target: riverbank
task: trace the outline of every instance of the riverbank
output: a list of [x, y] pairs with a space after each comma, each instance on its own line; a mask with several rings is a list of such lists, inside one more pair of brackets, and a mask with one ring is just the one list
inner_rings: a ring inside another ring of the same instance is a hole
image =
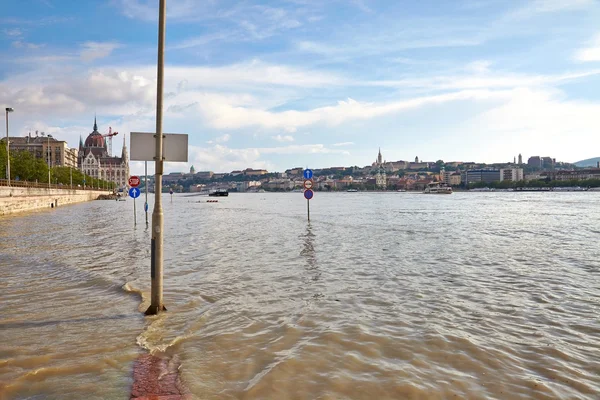
[[0, 216], [45, 209], [50, 209], [61, 206], [95, 200], [101, 195], [107, 195], [108, 191], [98, 190], [60, 189], [17, 187], [0, 187]]

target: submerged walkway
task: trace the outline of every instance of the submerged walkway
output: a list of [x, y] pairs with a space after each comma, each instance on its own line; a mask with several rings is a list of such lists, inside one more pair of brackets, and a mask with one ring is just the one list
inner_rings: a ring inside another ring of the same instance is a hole
[[133, 375], [135, 376], [130, 399], [145, 400], [185, 400], [192, 398], [181, 382], [179, 374], [179, 363], [172, 359], [162, 358], [148, 354], [143, 354], [135, 361]]

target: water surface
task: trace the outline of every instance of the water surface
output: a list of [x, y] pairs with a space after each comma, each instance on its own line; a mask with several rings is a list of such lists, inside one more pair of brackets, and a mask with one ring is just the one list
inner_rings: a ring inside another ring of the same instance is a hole
[[235, 194], [210, 204], [205, 197], [165, 196], [165, 301], [169, 312], [156, 317], [142, 317], [149, 300], [149, 232], [145, 227], [142, 201], [138, 201], [137, 228], [133, 226], [133, 202], [100, 201], [0, 219], [0, 398], [15, 399], [128, 398], [132, 382], [131, 366], [140, 353], [149, 352], [180, 361], [183, 380], [197, 399], [530, 399], [594, 399], [600, 391], [600, 296], [599, 193], [456, 193], [449, 196], [431, 196], [408, 193], [317, 193], [311, 203], [311, 223], [306, 222], [306, 203], [300, 193], [264, 194]]

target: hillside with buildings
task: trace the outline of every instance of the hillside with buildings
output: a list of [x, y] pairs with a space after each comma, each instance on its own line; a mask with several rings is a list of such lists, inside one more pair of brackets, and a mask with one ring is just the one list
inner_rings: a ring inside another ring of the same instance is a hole
[[[458, 161], [446, 162], [439, 160], [434, 162], [421, 160], [417, 157], [412, 161], [385, 161], [380, 150], [372, 164], [365, 166], [342, 166], [314, 169], [315, 190], [324, 191], [338, 191], [351, 189], [364, 190], [423, 190], [430, 182], [443, 182], [456, 188], [497, 187], [539, 186], [538, 182], [548, 183], [561, 180], [566, 185], [583, 180], [600, 178], [600, 169], [579, 169], [568, 163], [557, 162], [555, 158], [534, 156], [529, 158], [525, 164], [521, 155], [514, 158], [513, 162], [490, 164]], [[214, 190], [226, 190], [242, 192], [263, 191], [285, 191], [300, 190], [303, 186], [302, 167], [291, 168], [281, 172], [270, 172], [266, 170], [250, 168], [228, 172], [196, 171], [193, 166], [188, 173], [179, 172], [165, 175], [163, 181], [166, 190], [172, 189], [187, 192], [206, 192]], [[152, 177], [148, 187], [152, 190]]]

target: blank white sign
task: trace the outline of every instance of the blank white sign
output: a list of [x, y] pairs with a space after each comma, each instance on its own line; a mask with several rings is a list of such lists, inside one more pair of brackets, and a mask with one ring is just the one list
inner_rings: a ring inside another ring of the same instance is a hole
[[[131, 161], [153, 161], [156, 153], [156, 140], [153, 133], [143, 132], [130, 132]], [[188, 162], [188, 134], [172, 134], [166, 133], [163, 142], [163, 153], [164, 161], [169, 162]]]

